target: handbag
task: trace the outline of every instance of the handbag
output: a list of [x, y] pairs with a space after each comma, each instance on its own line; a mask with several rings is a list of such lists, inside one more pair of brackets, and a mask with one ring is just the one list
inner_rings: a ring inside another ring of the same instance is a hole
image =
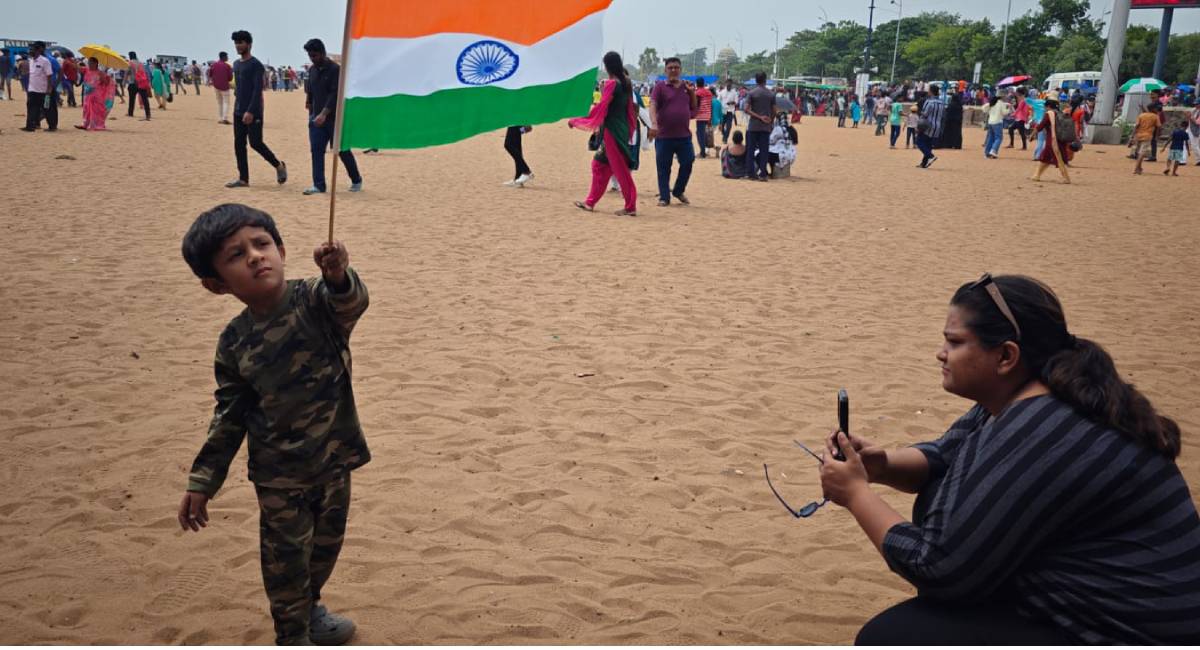
[[715, 147], [714, 132], [714, 128], [708, 125], [705, 129], [705, 137], [706, 147]]
[[602, 141], [601, 140], [599, 131], [597, 131], [592, 133], [589, 137], [587, 145], [589, 151], [599, 151]]

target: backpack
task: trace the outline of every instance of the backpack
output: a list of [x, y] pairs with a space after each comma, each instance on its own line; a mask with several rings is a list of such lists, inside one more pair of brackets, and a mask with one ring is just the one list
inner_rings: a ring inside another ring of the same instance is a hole
[[134, 70], [134, 77], [136, 84], [139, 89], [145, 90], [150, 87], [150, 81], [145, 69], [144, 65], [139, 62], [137, 63], [130, 63]]
[[1058, 142], [1071, 142], [1077, 140], [1075, 121], [1070, 116], [1065, 116], [1059, 111], [1055, 111], [1055, 129], [1056, 137]]

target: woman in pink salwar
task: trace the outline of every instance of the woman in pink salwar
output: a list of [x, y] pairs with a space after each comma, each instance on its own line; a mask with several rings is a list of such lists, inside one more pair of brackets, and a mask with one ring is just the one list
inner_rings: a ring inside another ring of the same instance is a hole
[[115, 93], [115, 86], [112, 78], [100, 69], [98, 60], [94, 57], [88, 59], [88, 66], [83, 77], [83, 125], [75, 125], [78, 129], [91, 131], [106, 130], [105, 124], [108, 113], [112, 106]]
[[625, 201], [624, 208], [615, 213], [620, 216], [636, 216], [636, 189], [631, 170], [637, 169], [640, 131], [637, 127], [637, 110], [633, 103], [633, 90], [619, 53], [609, 52], [602, 59], [610, 78], [604, 82], [600, 100], [592, 109], [587, 117], [570, 119], [567, 124], [571, 127], [596, 132], [600, 145], [592, 163], [592, 184], [585, 202], [576, 201], [574, 205], [590, 212], [604, 194], [610, 179], [615, 176]]

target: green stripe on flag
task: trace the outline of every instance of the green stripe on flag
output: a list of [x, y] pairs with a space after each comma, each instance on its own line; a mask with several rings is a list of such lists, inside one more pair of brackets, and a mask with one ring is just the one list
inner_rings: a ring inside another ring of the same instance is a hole
[[527, 125], [554, 122], [564, 118], [586, 115], [591, 105], [593, 89], [597, 79], [597, 68], [593, 68], [573, 78], [554, 84], [508, 89], [491, 86], [458, 88], [440, 91], [424, 96], [398, 95], [374, 98], [358, 97], [346, 98], [341, 136], [342, 150], [353, 148], [376, 148], [409, 149], [452, 143], [478, 134], [514, 125]]

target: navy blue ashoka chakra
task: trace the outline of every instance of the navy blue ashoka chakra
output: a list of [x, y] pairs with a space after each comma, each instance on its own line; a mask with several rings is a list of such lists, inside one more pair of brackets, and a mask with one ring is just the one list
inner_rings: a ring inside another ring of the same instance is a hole
[[519, 56], [510, 48], [504, 44], [493, 40], [483, 40], [472, 44], [463, 50], [458, 57], [456, 65], [456, 73], [459, 80], [463, 84], [480, 86], [492, 84], [511, 77], [516, 71], [519, 65]]

